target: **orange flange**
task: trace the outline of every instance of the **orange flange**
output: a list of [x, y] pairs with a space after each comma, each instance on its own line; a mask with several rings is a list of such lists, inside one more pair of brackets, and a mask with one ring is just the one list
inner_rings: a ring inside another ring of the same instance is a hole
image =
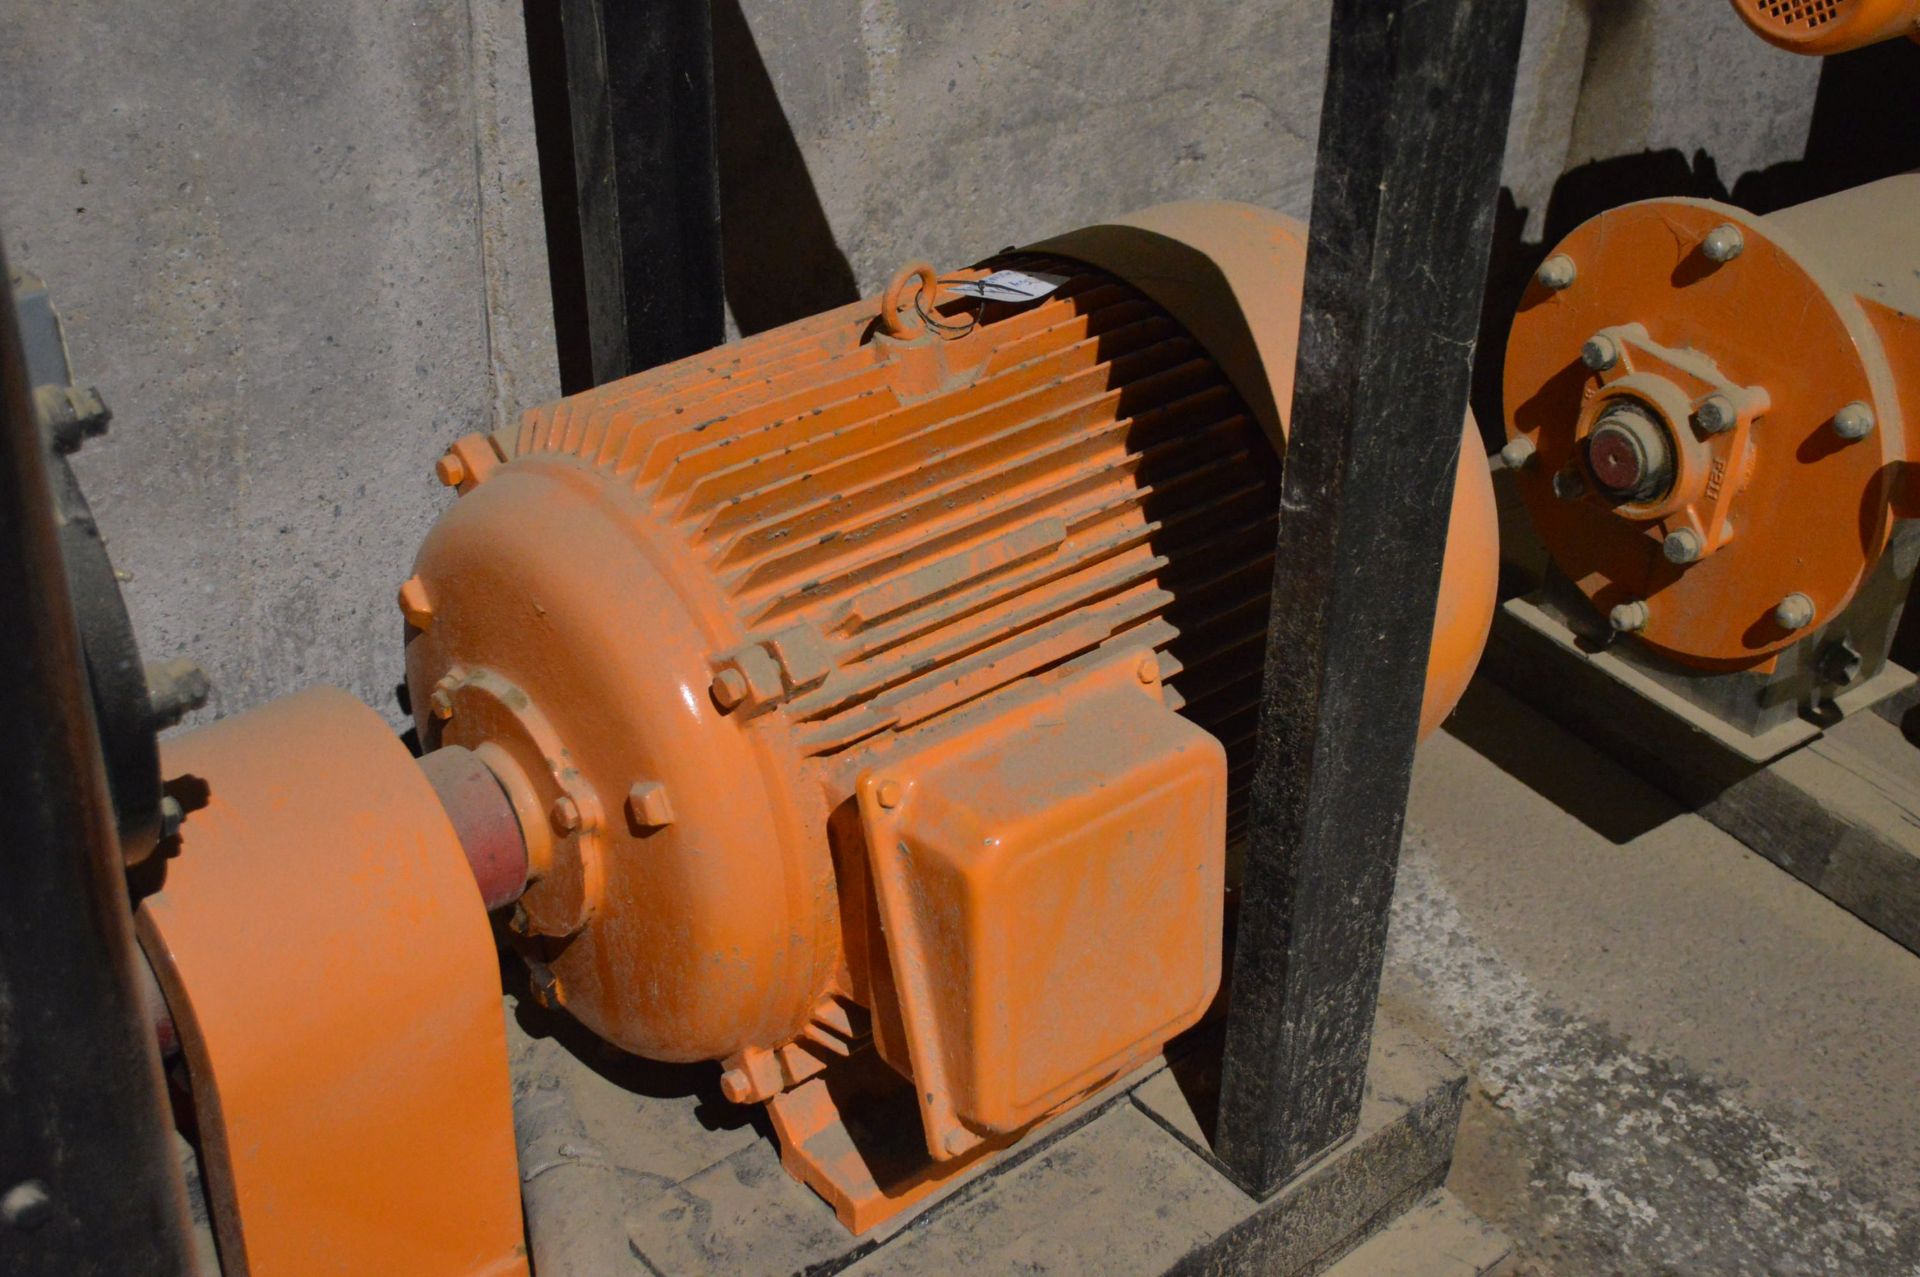
[[1905, 415], [1916, 408], [1920, 247], [1912, 213], [1920, 179], [1906, 176], [1762, 218], [1703, 199], [1666, 199], [1626, 205], [1583, 224], [1558, 246], [1522, 300], [1512, 331], [1503, 386], [1517, 485], [1553, 560], [1613, 624], [1673, 661], [1707, 670], [1759, 668], [1842, 612], [1878, 562], [1908, 498], [1899, 477], [1910, 452]]
[[382, 719], [343, 692], [321, 688], [190, 732], [163, 745], [164, 773], [187, 812], [167, 861], [164, 887], [139, 905], [137, 931], [167, 999], [187, 1059], [222, 1267], [229, 1274], [400, 1273], [492, 1277], [526, 1273], [498, 968], [480, 894], [453, 828], [427, 779]]

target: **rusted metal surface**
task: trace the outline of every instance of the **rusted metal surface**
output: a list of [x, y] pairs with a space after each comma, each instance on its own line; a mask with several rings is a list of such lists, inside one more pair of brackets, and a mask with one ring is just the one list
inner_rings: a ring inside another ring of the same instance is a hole
[[[1920, 232], [1911, 211], [1920, 200], [1920, 178], [1910, 174], [1762, 218], [1707, 200], [1646, 201], [1603, 214], [1576, 230], [1555, 251], [1578, 264], [1577, 279], [1565, 288], [1529, 287], [1516, 318], [1504, 377], [1510, 437], [1529, 440], [1536, 453], [1514, 479], [1555, 562], [1603, 615], [1621, 604], [1646, 604], [1634, 640], [1683, 665], [1709, 670], [1771, 669], [1778, 654], [1845, 611], [1880, 562], [1896, 519], [1914, 512], [1914, 496], [1898, 478], [1914, 453], [1906, 422], [1920, 407]], [[1640, 451], [1660, 462], [1645, 475], [1620, 423], [1630, 420], [1651, 441]], [[1781, 609], [1797, 593], [1812, 609]]]
[[192, 1084], [207, 1186], [226, 1273], [398, 1272], [473, 1277], [525, 1273], [504, 1031], [494, 950], [466, 857], [433, 789], [382, 719], [343, 692], [322, 689], [293, 696], [178, 737], [162, 746], [164, 767], [187, 806], [163, 888], [142, 901], [135, 921], [181, 1040]]
[[[1231, 819], [1248, 779], [1278, 504], [1278, 420], [1245, 396], [1290, 369], [1301, 247], [1297, 224], [1238, 206], [1220, 213], [1218, 243], [1254, 238], [1183, 293], [1209, 337], [1110, 270], [1048, 247], [943, 276], [916, 262], [873, 299], [532, 411], [517, 430], [456, 442], [439, 474], [463, 494], [428, 537], [404, 590], [410, 684], [424, 745], [472, 748], [499, 779], [526, 830], [530, 880], [514, 919], [539, 994], [625, 1049], [662, 1061], [723, 1060], [729, 1098], [766, 1101], [823, 1075], [862, 1046], [847, 1010], [871, 1011], [881, 1054], [916, 1079], [952, 1051], [974, 1051], [972, 1085], [935, 1084], [927, 1157], [934, 1162], [1058, 1108], [1170, 1035], [1217, 982], [1219, 906], [1187, 898], [1139, 954], [1163, 956], [1137, 1024], [1105, 997], [1082, 1000], [1058, 963], [1085, 935], [1045, 931], [1011, 879], [963, 908], [968, 927], [928, 942], [956, 963], [986, 963], [1019, 932], [1033, 982], [1006, 986], [1064, 1020], [1043, 1087], [990, 1097], [1047, 1054], [1045, 1042], [976, 1036], [961, 1005], [908, 1008], [891, 983], [903, 929], [880, 926], [881, 909], [932, 886], [923, 864], [886, 879], [855, 791], [891, 778], [910, 812], [921, 763], [1003, 739], [1034, 690], [1115, 668], [1181, 732], [1174, 710], [1225, 748], [1219, 810], [1171, 842], [1197, 870], [1223, 858], [1215, 817]], [[1495, 569], [1491, 494], [1482, 464], [1462, 471], [1455, 597], [1437, 626], [1430, 684], [1436, 723], [1462, 688], [1486, 634]], [[1059, 277], [1058, 289], [1026, 304], [977, 301], [949, 287], [1003, 266]], [[1061, 847], [1090, 893], [1117, 893], [1114, 867]], [[1212, 355], [1242, 297], [1258, 307], [1237, 324], [1252, 359]], [[1167, 741], [1112, 722], [1145, 766]], [[1131, 1023], [1126, 1042], [1094, 1041], [1101, 1021]], [[1027, 804], [1039, 810], [1050, 772], [1036, 762]], [[909, 1050], [901, 1025], [917, 1018], [931, 1036]], [[1007, 923], [989, 938], [974, 904]], [[1100, 736], [1098, 714], [1075, 731]]]
[[486, 908], [491, 911], [514, 901], [524, 889], [528, 872], [527, 845], [511, 800], [484, 761], [473, 751], [458, 747], [445, 747], [423, 756], [419, 765], [440, 799], [468, 861]]

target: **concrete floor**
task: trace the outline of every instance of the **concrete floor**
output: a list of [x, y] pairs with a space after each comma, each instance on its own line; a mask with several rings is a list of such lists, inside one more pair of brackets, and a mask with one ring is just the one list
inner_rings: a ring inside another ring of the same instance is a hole
[[1472, 1069], [1473, 1082], [1449, 1187], [1516, 1242], [1519, 1274], [1920, 1274], [1920, 960], [1496, 689], [1478, 685], [1444, 732], [1423, 746], [1416, 773], [1384, 991]]

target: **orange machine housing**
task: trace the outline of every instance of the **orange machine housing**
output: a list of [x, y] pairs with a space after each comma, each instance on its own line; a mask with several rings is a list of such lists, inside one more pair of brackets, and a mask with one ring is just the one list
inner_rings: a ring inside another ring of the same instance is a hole
[[1920, 26], [1920, 0], [1731, 0], [1736, 12], [1761, 38], [1790, 51], [1812, 55], [1838, 53], [1901, 36], [1912, 37]]
[[[399, 599], [410, 623], [407, 670], [424, 744], [469, 747], [494, 770], [525, 825], [531, 879], [510, 923], [533, 967], [533, 989], [624, 1049], [667, 1061], [722, 1059], [730, 1099], [770, 1102], [787, 1163], [859, 1229], [1149, 1057], [1204, 1014], [1219, 987], [1228, 833], [1242, 817], [1267, 629], [1284, 405], [1290, 398], [1305, 238], [1297, 223], [1245, 205], [1170, 205], [942, 277], [916, 264], [871, 299], [534, 410], [515, 430], [458, 440], [438, 468], [461, 497], [431, 531]], [[1464, 450], [1423, 725], [1443, 718], [1462, 690], [1488, 633], [1496, 568], [1491, 490], [1476, 447]], [[827, 1082], [877, 1056], [920, 1117], [924, 1166], [891, 1175], [862, 1153]], [[952, 291], [999, 268], [1034, 273], [1059, 286], [1026, 303], [981, 301]]]
[[162, 751], [169, 792], [186, 810], [176, 836], [161, 845], [164, 883], [140, 902], [135, 923], [185, 1055], [221, 1269], [234, 1277], [406, 1272], [424, 1277], [510, 1277], [527, 1273], [502, 1008], [495, 950], [467, 856], [435, 790], [386, 721], [343, 691], [317, 688], [170, 739]]
[[[1910, 423], [1920, 407], [1920, 177], [1907, 174], [1762, 217], [1707, 200], [1668, 199], [1629, 204], [1584, 223], [1561, 243], [1523, 298], [1512, 330], [1504, 386], [1510, 438], [1522, 441], [1517, 482], [1534, 524], [1557, 564], [1604, 616], [1662, 657], [1702, 671], [1768, 670], [1779, 655], [1840, 617], [1881, 562], [1896, 518], [1912, 514]], [[1628, 491], [1596, 461], [1595, 440], [1624, 421], [1666, 466], [1648, 465], [1651, 488]]]

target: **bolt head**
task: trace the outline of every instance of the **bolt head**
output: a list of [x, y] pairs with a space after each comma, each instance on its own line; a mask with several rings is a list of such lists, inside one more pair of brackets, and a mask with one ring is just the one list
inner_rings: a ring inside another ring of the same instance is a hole
[[665, 785], [657, 781], [638, 781], [630, 787], [627, 798], [628, 812], [634, 823], [646, 828], [659, 828], [672, 823], [674, 816]]
[[1614, 338], [1603, 333], [1597, 333], [1586, 340], [1581, 349], [1581, 361], [1590, 369], [1597, 372], [1611, 369], [1619, 362], [1620, 352], [1618, 344]]
[[715, 703], [725, 712], [739, 705], [747, 696], [749, 689], [748, 681], [743, 673], [735, 668], [729, 667], [716, 672], [710, 686], [710, 693]]
[[1815, 617], [1815, 607], [1809, 596], [1800, 592], [1794, 592], [1783, 598], [1773, 611], [1774, 620], [1784, 629], [1791, 631], [1799, 631], [1810, 625]]
[[888, 809], [896, 808], [903, 799], [903, 789], [899, 782], [892, 780], [884, 780], [876, 787], [876, 797], [881, 807]]
[[1663, 540], [1662, 549], [1665, 559], [1675, 564], [1687, 564], [1696, 561], [1700, 556], [1702, 546], [1700, 538], [1692, 529], [1682, 528], [1668, 533]]
[[25, 1231], [35, 1230], [47, 1221], [52, 1214], [50, 1197], [44, 1185], [39, 1180], [27, 1180], [14, 1185], [0, 1196], [0, 1217], [7, 1225]]
[[443, 721], [450, 719], [454, 712], [454, 705], [449, 690], [444, 687], [438, 687], [429, 696], [429, 705], [432, 716], [436, 719]]
[[1554, 291], [1564, 290], [1573, 284], [1577, 276], [1577, 267], [1572, 258], [1565, 254], [1556, 254], [1547, 258], [1536, 271], [1535, 279], [1544, 287]]
[[179, 799], [171, 795], [161, 797], [159, 808], [158, 836], [160, 841], [166, 841], [175, 837], [184, 822], [184, 808]]
[[1648, 606], [1643, 600], [1634, 600], [1614, 606], [1609, 613], [1609, 624], [1616, 633], [1633, 633], [1644, 629], [1650, 618]]
[[950, 1156], [956, 1156], [966, 1150], [970, 1142], [967, 1132], [962, 1129], [955, 1129], [948, 1132], [943, 1141], [944, 1148]]
[[751, 1079], [745, 1070], [740, 1068], [726, 1069], [721, 1078], [721, 1089], [724, 1097], [731, 1103], [741, 1104], [749, 1102], [752, 1092]]
[[1740, 228], [1730, 223], [1722, 223], [1708, 232], [1701, 244], [1701, 251], [1711, 261], [1722, 264], [1737, 258], [1744, 249], [1744, 235]]
[[1695, 409], [1695, 422], [1702, 431], [1711, 434], [1721, 433], [1733, 426], [1737, 419], [1737, 410], [1729, 397], [1716, 393], [1706, 397]]
[[467, 479], [468, 475], [467, 467], [461, 458], [450, 452], [441, 456], [435, 463], [435, 476], [446, 487], [457, 487]]
[[1832, 421], [1834, 431], [1841, 438], [1850, 441], [1856, 441], [1864, 438], [1872, 432], [1876, 424], [1876, 418], [1870, 406], [1859, 400], [1846, 405], [1835, 414]]
[[1585, 481], [1576, 470], [1569, 469], [1556, 472], [1552, 481], [1552, 489], [1556, 497], [1563, 500], [1574, 500], [1584, 495], [1586, 488]]
[[1146, 656], [1141, 658], [1136, 668], [1136, 675], [1140, 683], [1151, 686], [1159, 677], [1159, 663], [1157, 657], [1151, 656]]
[[1523, 435], [1510, 440], [1500, 449], [1498, 456], [1504, 467], [1510, 470], [1517, 470], [1527, 465], [1535, 456], [1537, 449], [1532, 440]]
[[556, 831], [564, 836], [578, 830], [581, 824], [581, 814], [578, 804], [571, 796], [562, 794], [552, 802], [549, 812], [550, 822]]
[[433, 618], [433, 612], [426, 587], [419, 576], [409, 578], [400, 588], [397, 595], [397, 603], [407, 622], [416, 629], [424, 632], [430, 628]]

